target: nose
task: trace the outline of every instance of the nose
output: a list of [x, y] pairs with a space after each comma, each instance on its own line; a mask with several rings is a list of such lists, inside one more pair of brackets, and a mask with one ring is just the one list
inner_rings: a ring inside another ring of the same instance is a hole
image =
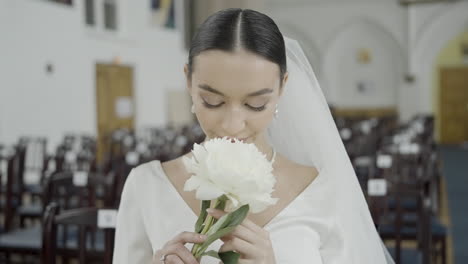
[[245, 128], [246, 124], [245, 122], [245, 118], [241, 112], [236, 109], [231, 109], [226, 112], [226, 113], [221, 122], [222, 130], [223, 128], [224, 132], [230, 136], [235, 136], [241, 134], [241, 133]]

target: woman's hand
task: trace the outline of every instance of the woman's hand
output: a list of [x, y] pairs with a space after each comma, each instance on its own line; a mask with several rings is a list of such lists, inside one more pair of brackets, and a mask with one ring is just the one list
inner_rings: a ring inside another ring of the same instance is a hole
[[159, 260], [164, 254], [166, 257], [164, 262], [166, 264], [197, 264], [199, 263], [191, 253], [184, 245], [187, 243], [202, 243], [206, 240], [206, 236], [197, 233], [191, 232], [182, 232], [175, 237], [171, 240], [166, 243], [161, 249], [157, 250], [153, 257], [153, 264], [162, 264], [163, 262]]
[[[219, 252], [234, 251], [240, 254], [240, 256], [238, 264], [275, 264], [275, 258], [269, 234], [269, 232], [246, 218], [243, 222], [239, 225], [228, 235], [221, 238], [224, 243]], [[206, 211], [215, 218], [218, 219], [223, 216], [226, 212], [214, 209], [210, 209]]]

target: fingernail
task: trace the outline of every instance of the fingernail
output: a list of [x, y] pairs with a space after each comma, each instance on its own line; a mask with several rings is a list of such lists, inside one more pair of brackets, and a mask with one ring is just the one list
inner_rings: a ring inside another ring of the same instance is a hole
[[215, 211], [211, 208], [209, 208], [205, 210], [209, 213], [213, 213]]
[[205, 235], [199, 235], [200, 239], [205, 239], [208, 237]]

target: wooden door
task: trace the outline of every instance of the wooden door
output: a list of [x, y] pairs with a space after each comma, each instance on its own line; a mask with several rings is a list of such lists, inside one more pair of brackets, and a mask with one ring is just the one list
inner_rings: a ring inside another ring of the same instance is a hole
[[458, 144], [468, 140], [468, 67], [445, 67], [440, 69], [440, 93], [439, 100], [440, 106], [439, 110], [440, 124], [440, 143], [449, 144]]
[[98, 162], [103, 161], [104, 155], [109, 149], [109, 141], [111, 132], [119, 128], [126, 128], [134, 132], [134, 114], [135, 110], [133, 94], [133, 68], [126, 66], [118, 65], [96, 64], [96, 101], [98, 138], [97, 155]]

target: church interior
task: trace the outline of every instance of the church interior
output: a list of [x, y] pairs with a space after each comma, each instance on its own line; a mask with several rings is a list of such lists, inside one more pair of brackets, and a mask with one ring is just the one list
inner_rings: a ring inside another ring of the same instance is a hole
[[152, 160], [167, 161], [191, 151], [194, 143], [201, 143], [206, 137], [190, 108], [192, 103], [186, 88], [184, 69], [191, 40], [196, 29], [209, 15], [219, 10], [232, 7], [259, 10], [272, 18], [284, 35], [297, 40], [306, 54], [319, 82], [367, 203], [377, 231], [397, 264], [468, 264], [468, 1], [460, 0], [142, 0], [0, 0], [0, 263], [65, 263], [111, 263], [117, 212], [125, 180], [132, 168]]

